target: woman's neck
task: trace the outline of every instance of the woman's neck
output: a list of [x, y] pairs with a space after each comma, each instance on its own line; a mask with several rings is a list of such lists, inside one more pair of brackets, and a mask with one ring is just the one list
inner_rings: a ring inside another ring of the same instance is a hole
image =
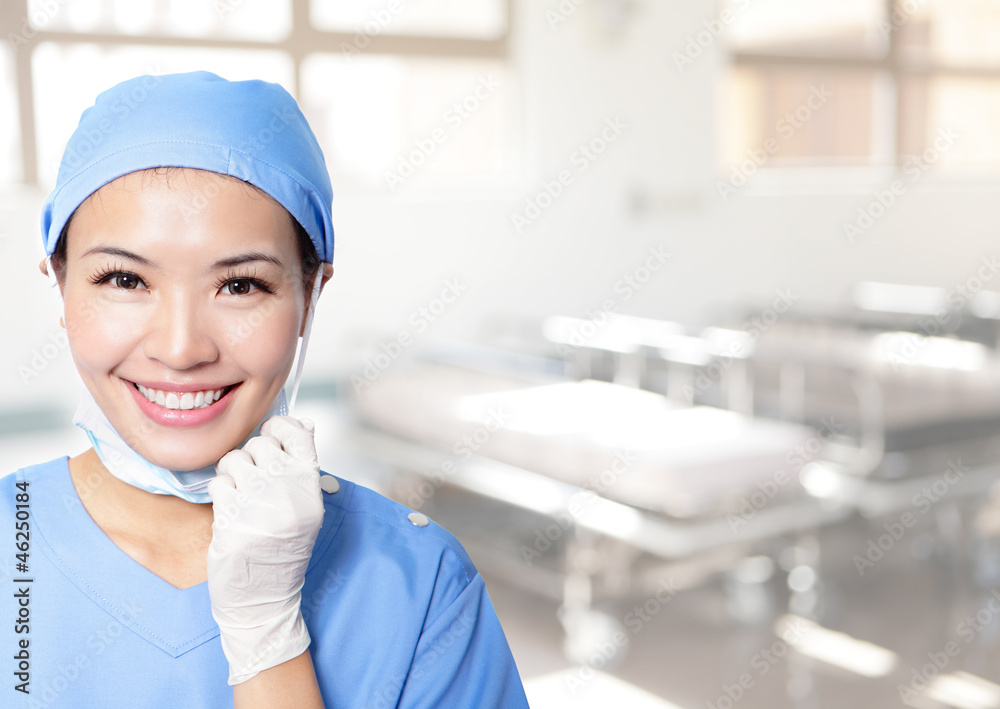
[[177, 588], [186, 588], [207, 580], [206, 559], [212, 536], [213, 509], [211, 504], [193, 503], [175, 496], [147, 492], [122, 481], [110, 473], [92, 448], [69, 461], [70, 474], [78, 495], [91, 518], [117, 546], [136, 561]]

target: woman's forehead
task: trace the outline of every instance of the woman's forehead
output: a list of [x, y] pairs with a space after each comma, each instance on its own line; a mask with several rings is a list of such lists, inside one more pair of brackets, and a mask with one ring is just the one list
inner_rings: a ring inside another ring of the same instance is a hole
[[153, 169], [126, 174], [106, 184], [82, 203], [70, 223], [70, 233], [81, 249], [90, 248], [90, 242], [100, 240], [120, 242], [124, 240], [138, 248], [179, 250], [198, 254], [230, 249], [240, 244], [283, 252], [295, 247], [294, 219], [278, 202], [261, 190], [238, 179], [208, 171], [189, 168], [174, 168], [168, 171]]
[[192, 184], [212, 183], [217, 186], [213, 189], [231, 191], [235, 189], [241, 189], [248, 195], [266, 199], [279, 206], [281, 205], [269, 194], [255, 185], [230, 175], [198, 168], [170, 166], [143, 169], [121, 175], [99, 188], [94, 194], [109, 189], [140, 189], [155, 183], [170, 188], [182, 189]]

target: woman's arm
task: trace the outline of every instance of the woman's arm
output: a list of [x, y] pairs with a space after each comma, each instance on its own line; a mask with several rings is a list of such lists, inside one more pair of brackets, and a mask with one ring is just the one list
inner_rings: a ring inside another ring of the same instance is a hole
[[325, 514], [311, 421], [275, 415], [262, 424], [260, 435], [251, 439], [240, 449], [227, 453], [217, 465], [218, 474], [208, 488], [213, 500], [213, 536], [207, 556], [208, 585], [213, 617], [219, 625], [221, 646], [229, 663], [229, 684], [234, 686], [234, 706], [273, 709], [281, 707], [323, 707], [309, 648], [311, 639], [299, 606], [304, 577]]
[[260, 672], [252, 678], [233, 687], [234, 697], [234, 709], [324, 709], [324, 705], [319, 689], [310, 653], [308, 649], [300, 655], [286, 662]]

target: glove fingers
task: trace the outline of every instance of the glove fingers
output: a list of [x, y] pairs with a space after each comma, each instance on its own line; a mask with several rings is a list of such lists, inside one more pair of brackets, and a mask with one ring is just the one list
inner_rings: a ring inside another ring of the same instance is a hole
[[289, 455], [282, 450], [281, 443], [274, 437], [263, 433], [253, 438], [244, 445], [242, 450], [249, 453], [253, 464], [267, 476], [280, 475], [294, 468], [297, 462], [291, 459]]
[[216, 467], [218, 475], [226, 475], [232, 479], [237, 490], [245, 490], [251, 487], [252, 483], [259, 477], [259, 473], [249, 452], [242, 449], [238, 449], [229, 452], [221, 458]]
[[230, 500], [235, 494], [235, 482], [229, 475], [222, 473], [217, 473], [215, 477], [209, 482], [207, 490], [212, 499], [214, 504], [224, 503]]
[[235, 486], [235, 482], [229, 475], [217, 474], [215, 478], [209, 482], [208, 491], [213, 501], [213, 541], [209, 551], [215, 546], [217, 528], [226, 528], [232, 523], [234, 515], [238, 514], [243, 507], [241, 499], [245, 499]]
[[262, 435], [271, 436], [279, 441], [283, 450], [297, 460], [318, 468], [318, 459], [313, 434], [303, 426], [304, 425], [292, 416], [273, 416], [263, 424], [260, 431]]

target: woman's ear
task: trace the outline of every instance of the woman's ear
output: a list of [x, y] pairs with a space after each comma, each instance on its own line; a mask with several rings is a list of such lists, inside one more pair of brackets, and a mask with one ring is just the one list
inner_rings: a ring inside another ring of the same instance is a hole
[[39, 263], [39, 269], [43, 275], [48, 276], [47, 259], [43, 258]]
[[[327, 282], [332, 278], [334, 271], [332, 263], [321, 263], [321, 273], [318, 272], [314, 277], [320, 277], [320, 295]], [[308, 310], [310, 306], [311, 292], [310, 288], [310, 292], [306, 294], [306, 309], [299, 334], [300, 338], [304, 335], [306, 322], [309, 316]]]
[[332, 277], [334, 272], [334, 269], [332, 263], [322, 263], [322, 271], [321, 290]]

